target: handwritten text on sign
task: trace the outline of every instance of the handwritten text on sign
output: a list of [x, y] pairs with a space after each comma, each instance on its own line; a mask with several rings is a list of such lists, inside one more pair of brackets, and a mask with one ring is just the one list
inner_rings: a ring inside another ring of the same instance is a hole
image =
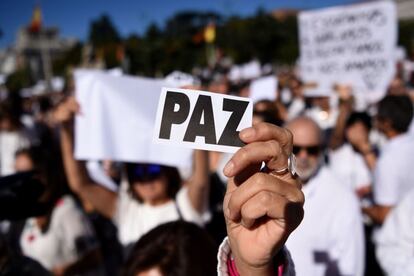
[[252, 103], [249, 99], [201, 91], [170, 88], [163, 88], [158, 106], [155, 130], [155, 140], [160, 143], [166, 143], [179, 145], [199, 149], [227, 152], [234, 152], [243, 145], [238, 135], [239, 131], [252, 125]]
[[323, 86], [330, 86], [334, 83], [347, 83], [369, 92], [385, 90], [394, 73], [395, 61], [394, 56], [396, 45], [396, 11], [394, 3], [386, 1], [377, 2], [303, 12], [299, 16], [300, 33], [301, 67], [303, 79], [308, 82], [315, 82]]

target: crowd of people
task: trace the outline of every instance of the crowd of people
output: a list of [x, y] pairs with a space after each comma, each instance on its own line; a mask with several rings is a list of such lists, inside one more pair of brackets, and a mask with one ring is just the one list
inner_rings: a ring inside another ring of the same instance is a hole
[[[306, 96], [307, 84], [302, 82], [294, 70], [270, 71], [279, 80], [275, 100], [261, 100], [254, 104], [253, 127], [242, 131], [239, 136], [246, 145], [233, 155], [197, 150], [193, 153], [193, 169], [190, 176], [181, 176], [179, 168], [158, 164], [131, 163], [120, 160], [79, 161], [74, 156], [74, 118], [82, 109], [73, 94], [75, 88], [70, 85], [60, 93], [23, 98], [10, 94], [0, 103], [0, 173], [1, 179], [0, 275], [102, 275], [214, 275], [218, 272], [224, 275], [234, 273], [260, 275], [276, 272], [283, 275], [333, 275], [414, 275], [414, 237], [411, 230], [414, 225], [412, 214], [414, 198], [414, 175], [411, 170], [414, 159], [413, 84], [397, 75], [381, 101], [357, 107], [353, 84], [337, 84], [328, 95]], [[222, 68], [217, 68], [211, 76], [197, 84], [196, 89], [226, 94], [245, 96], [249, 94], [248, 80], [232, 83]], [[298, 173], [280, 170], [294, 162]]]

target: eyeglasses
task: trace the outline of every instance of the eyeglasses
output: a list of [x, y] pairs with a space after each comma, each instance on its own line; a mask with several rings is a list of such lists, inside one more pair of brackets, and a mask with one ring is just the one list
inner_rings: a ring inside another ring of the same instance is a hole
[[162, 175], [163, 171], [162, 166], [154, 164], [140, 164], [128, 163], [127, 166], [127, 171], [128, 179], [130, 183], [137, 182], [146, 182], [154, 180], [158, 178]]
[[298, 154], [303, 150], [305, 150], [307, 154], [313, 156], [317, 156], [320, 152], [321, 149], [319, 145], [311, 146], [303, 146], [293, 145], [293, 149], [292, 150], [293, 154], [297, 155]]

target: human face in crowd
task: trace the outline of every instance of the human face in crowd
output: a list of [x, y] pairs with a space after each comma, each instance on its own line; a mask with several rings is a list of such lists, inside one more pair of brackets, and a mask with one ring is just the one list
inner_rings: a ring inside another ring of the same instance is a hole
[[162, 176], [157, 179], [141, 182], [137, 181], [133, 183], [133, 189], [137, 194], [143, 201], [145, 203], [156, 206], [164, 203], [170, 200], [167, 193], [167, 187], [168, 183], [165, 176]]
[[2, 118], [0, 121], [0, 130], [3, 131], [8, 131], [12, 130], [12, 124], [11, 120], [10, 120], [7, 118]]
[[168, 180], [163, 172], [161, 167], [157, 165], [136, 165], [133, 167], [129, 167], [129, 171], [130, 179], [132, 186], [133, 191], [144, 203], [155, 206], [162, 204], [170, 200], [168, 193]]
[[32, 170], [34, 168], [32, 160], [31, 160], [27, 154], [25, 154], [21, 153], [23, 154], [18, 154], [15, 159], [15, 168], [16, 172], [23, 172]]
[[315, 173], [319, 167], [320, 163], [321, 151], [321, 133], [320, 129], [316, 123], [312, 120], [304, 117], [300, 117], [289, 122], [286, 127], [292, 132], [293, 136], [293, 152], [296, 157], [296, 163], [297, 171], [302, 181], [306, 183]]

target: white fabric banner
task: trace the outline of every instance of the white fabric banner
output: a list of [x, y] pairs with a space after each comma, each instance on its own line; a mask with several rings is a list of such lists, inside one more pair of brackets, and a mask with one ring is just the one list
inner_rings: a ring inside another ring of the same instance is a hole
[[155, 163], [179, 167], [185, 170], [191, 169], [192, 159], [192, 150], [184, 148], [154, 144], [152, 140], [158, 103], [162, 88], [165, 84], [163, 80], [126, 76], [116, 76], [95, 70], [81, 70], [75, 71], [76, 97], [81, 107], [81, 113], [76, 116], [75, 149], [75, 158], [83, 160], [98, 160], [107, 159], [119, 161], [150, 163]]
[[395, 4], [391, 1], [377, 1], [369, 3], [354, 5], [329, 8], [303, 12], [299, 13], [300, 64], [301, 76], [305, 82], [316, 82], [319, 88], [332, 91], [333, 83], [349, 84], [353, 86], [355, 92], [362, 93], [370, 101], [376, 101], [384, 95], [389, 84], [395, 73], [395, 50], [397, 46], [397, 21]]

